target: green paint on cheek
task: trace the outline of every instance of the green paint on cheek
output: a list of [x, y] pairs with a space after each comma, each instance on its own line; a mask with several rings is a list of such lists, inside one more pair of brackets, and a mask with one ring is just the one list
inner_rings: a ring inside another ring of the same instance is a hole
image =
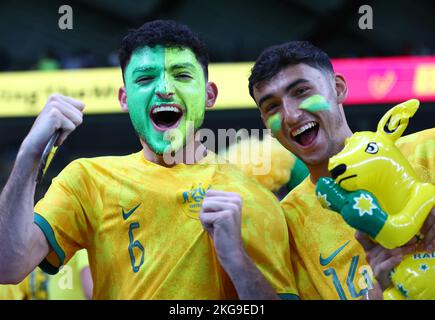
[[[185, 112], [181, 121], [177, 128], [169, 131], [167, 135], [168, 140], [171, 140], [171, 150], [177, 150], [185, 145], [189, 133], [197, 130], [203, 123], [205, 113], [206, 97], [206, 83], [202, 67], [198, 62], [194, 53], [190, 49], [170, 48], [165, 49], [165, 66], [170, 69], [173, 66], [184, 66], [176, 69], [173, 74], [169, 73], [167, 77], [172, 78], [173, 89], [178, 103], [184, 106]], [[187, 79], [178, 80], [179, 75], [189, 75]]]
[[315, 112], [323, 110], [328, 110], [330, 109], [330, 105], [322, 95], [314, 95], [304, 100], [299, 106], [300, 109], [306, 110], [310, 112]]
[[131, 120], [135, 130], [142, 140], [146, 141], [147, 143], [154, 152], [161, 154], [165, 147], [163, 140], [163, 133], [156, 131], [153, 127], [149, 116], [150, 110], [156, 102], [156, 91], [161, 89], [164, 84], [164, 48], [160, 46], [156, 46], [152, 48], [146, 47], [135, 50], [132, 55], [129, 63], [125, 71], [125, 84], [127, 95], [127, 101]]
[[272, 130], [270, 131], [274, 134], [275, 134], [281, 131], [282, 125], [282, 118], [280, 113], [276, 113], [268, 118], [267, 123], [267, 127]]

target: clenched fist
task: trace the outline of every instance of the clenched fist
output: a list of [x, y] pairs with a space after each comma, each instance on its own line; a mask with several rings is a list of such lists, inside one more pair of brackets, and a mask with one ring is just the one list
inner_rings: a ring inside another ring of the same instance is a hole
[[62, 132], [56, 144], [61, 145], [72, 131], [73, 132], [83, 121], [83, 111], [85, 106], [83, 102], [70, 97], [64, 96], [60, 94], [53, 94], [49, 97], [45, 106], [35, 121], [29, 133], [25, 139], [23, 145], [27, 153], [37, 159], [40, 157], [48, 141], [55, 131], [61, 130]]
[[241, 197], [236, 193], [212, 190], [208, 190], [204, 199], [199, 217], [204, 228], [210, 235], [213, 240], [215, 249], [219, 259], [223, 264], [234, 259], [238, 259], [240, 256], [245, 254], [241, 233], [241, 223], [242, 201]]

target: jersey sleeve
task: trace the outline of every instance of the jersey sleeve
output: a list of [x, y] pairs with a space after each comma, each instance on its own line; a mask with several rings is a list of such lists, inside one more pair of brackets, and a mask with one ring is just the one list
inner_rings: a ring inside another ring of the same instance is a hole
[[24, 300], [25, 298], [25, 294], [22, 289], [22, 283], [15, 285], [0, 285], [0, 301], [3, 300]]
[[41, 269], [50, 274], [56, 274], [60, 267], [69, 261], [76, 251], [87, 246], [89, 224], [86, 213], [90, 208], [90, 196], [95, 188], [93, 187], [91, 179], [87, 177], [86, 170], [81, 162], [77, 160], [68, 165], [53, 181], [45, 196], [39, 201], [35, 207], [34, 221], [40, 228], [43, 232], [51, 248], [50, 252], [40, 265]]
[[[267, 230], [267, 226], [264, 225], [253, 231], [253, 226], [245, 226], [245, 244], [248, 254], [266, 279], [275, 290], [277, 294], [281, 299], [288, 300], [299, 300], [299, 295], [290, 258], [290, 248], [288, 243], [287, 230], [285, 232], [278, 232], [275, 224], [274, 232]], [[253, 235], [261, 235], [259, 238]]]
[[[291, 264], [289, 243], [287, 226], [285, 220], [284, 214], [280, 206], [278, 201], [271, 192], [259, 185], [257, 190], [250, 189], [250, 193], [254, 200], [243, 199], [242, 222], [242, 234], [247, 252], [262, 274], [275, 290], [280, 298], [288, 300], [299, 299], [299, 295], [296, 286], [294, 275]], [[243, 214], [249, 211], [250, 215]]]
[[314, 300], [321, 299], [321, 295], [318, 291], [311, 277], [308, 269], [300, 255], [301, 254], [298, 249], [302, 247], [302, 243], [304, 240], [297, 237], [297, 233], [293, 233], [292, 226], [298, 226], [298, 228], [303, 228], [304, 223], [301, 219], [301, 213], [289, 203], [283, 204], [282, 205], [288, 227], [289, 237], [289, 242], [291, 253], [291, 260], [292, 268], [297, 289], [299, 293], [299, 297], [304, 300]]
[[435, 183], [435, 128], [433, 128], [411, 134], [403, 137], [398, 140], [396, 144], [401, 151], [410, 163], [419, 178], [424, 182], [429, 182], [433, 184]]

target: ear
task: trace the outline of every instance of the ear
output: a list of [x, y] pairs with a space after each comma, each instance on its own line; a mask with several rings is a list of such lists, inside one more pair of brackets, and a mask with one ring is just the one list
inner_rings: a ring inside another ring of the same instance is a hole
[[419, 101], [416, 99], [412, 99], [397, 105], [391, 109], [383, 116], [378, 124], [377, 133], [381, 134], [386, 136], [393, 141], [395, 141], [402, 135], [406, 128], [409, 122], [409, 119], [414, 115], [417, 110], [419, 106]]
[[118, 95], [118, 100], [120, 104], [121, 108], [123, 112], [128, 112], [127, 97], [126, 91], [124, 86], [123, 86], [119, 88]]
[[215, 104], [218, 94], [218, 90], [217, 85], [213, 82], [207, 82], [206, 87], [206, 108], [212, 108]]
[[335, 86], [337, 94], [337, 103], [339, 104], [343, 104], [347, 96], [348, 92], [346, 81], [343, 75], [338, 73], [336, 73], [334, 79], [335, 77]]

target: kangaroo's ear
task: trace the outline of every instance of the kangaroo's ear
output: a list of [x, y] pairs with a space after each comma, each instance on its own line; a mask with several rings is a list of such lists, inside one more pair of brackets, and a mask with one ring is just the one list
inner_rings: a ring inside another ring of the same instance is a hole
[[409, 119], [414, 115], [417, 110], [419, 106], [419, 101], [416, 99], [412, 99], [397, 105], [391, 109], [383, 116], [378, 124], [377, 133], [381, 134], [387, 137], [393, 141], [395, 141], [402, 135], [406, 128], [409, 122]]

